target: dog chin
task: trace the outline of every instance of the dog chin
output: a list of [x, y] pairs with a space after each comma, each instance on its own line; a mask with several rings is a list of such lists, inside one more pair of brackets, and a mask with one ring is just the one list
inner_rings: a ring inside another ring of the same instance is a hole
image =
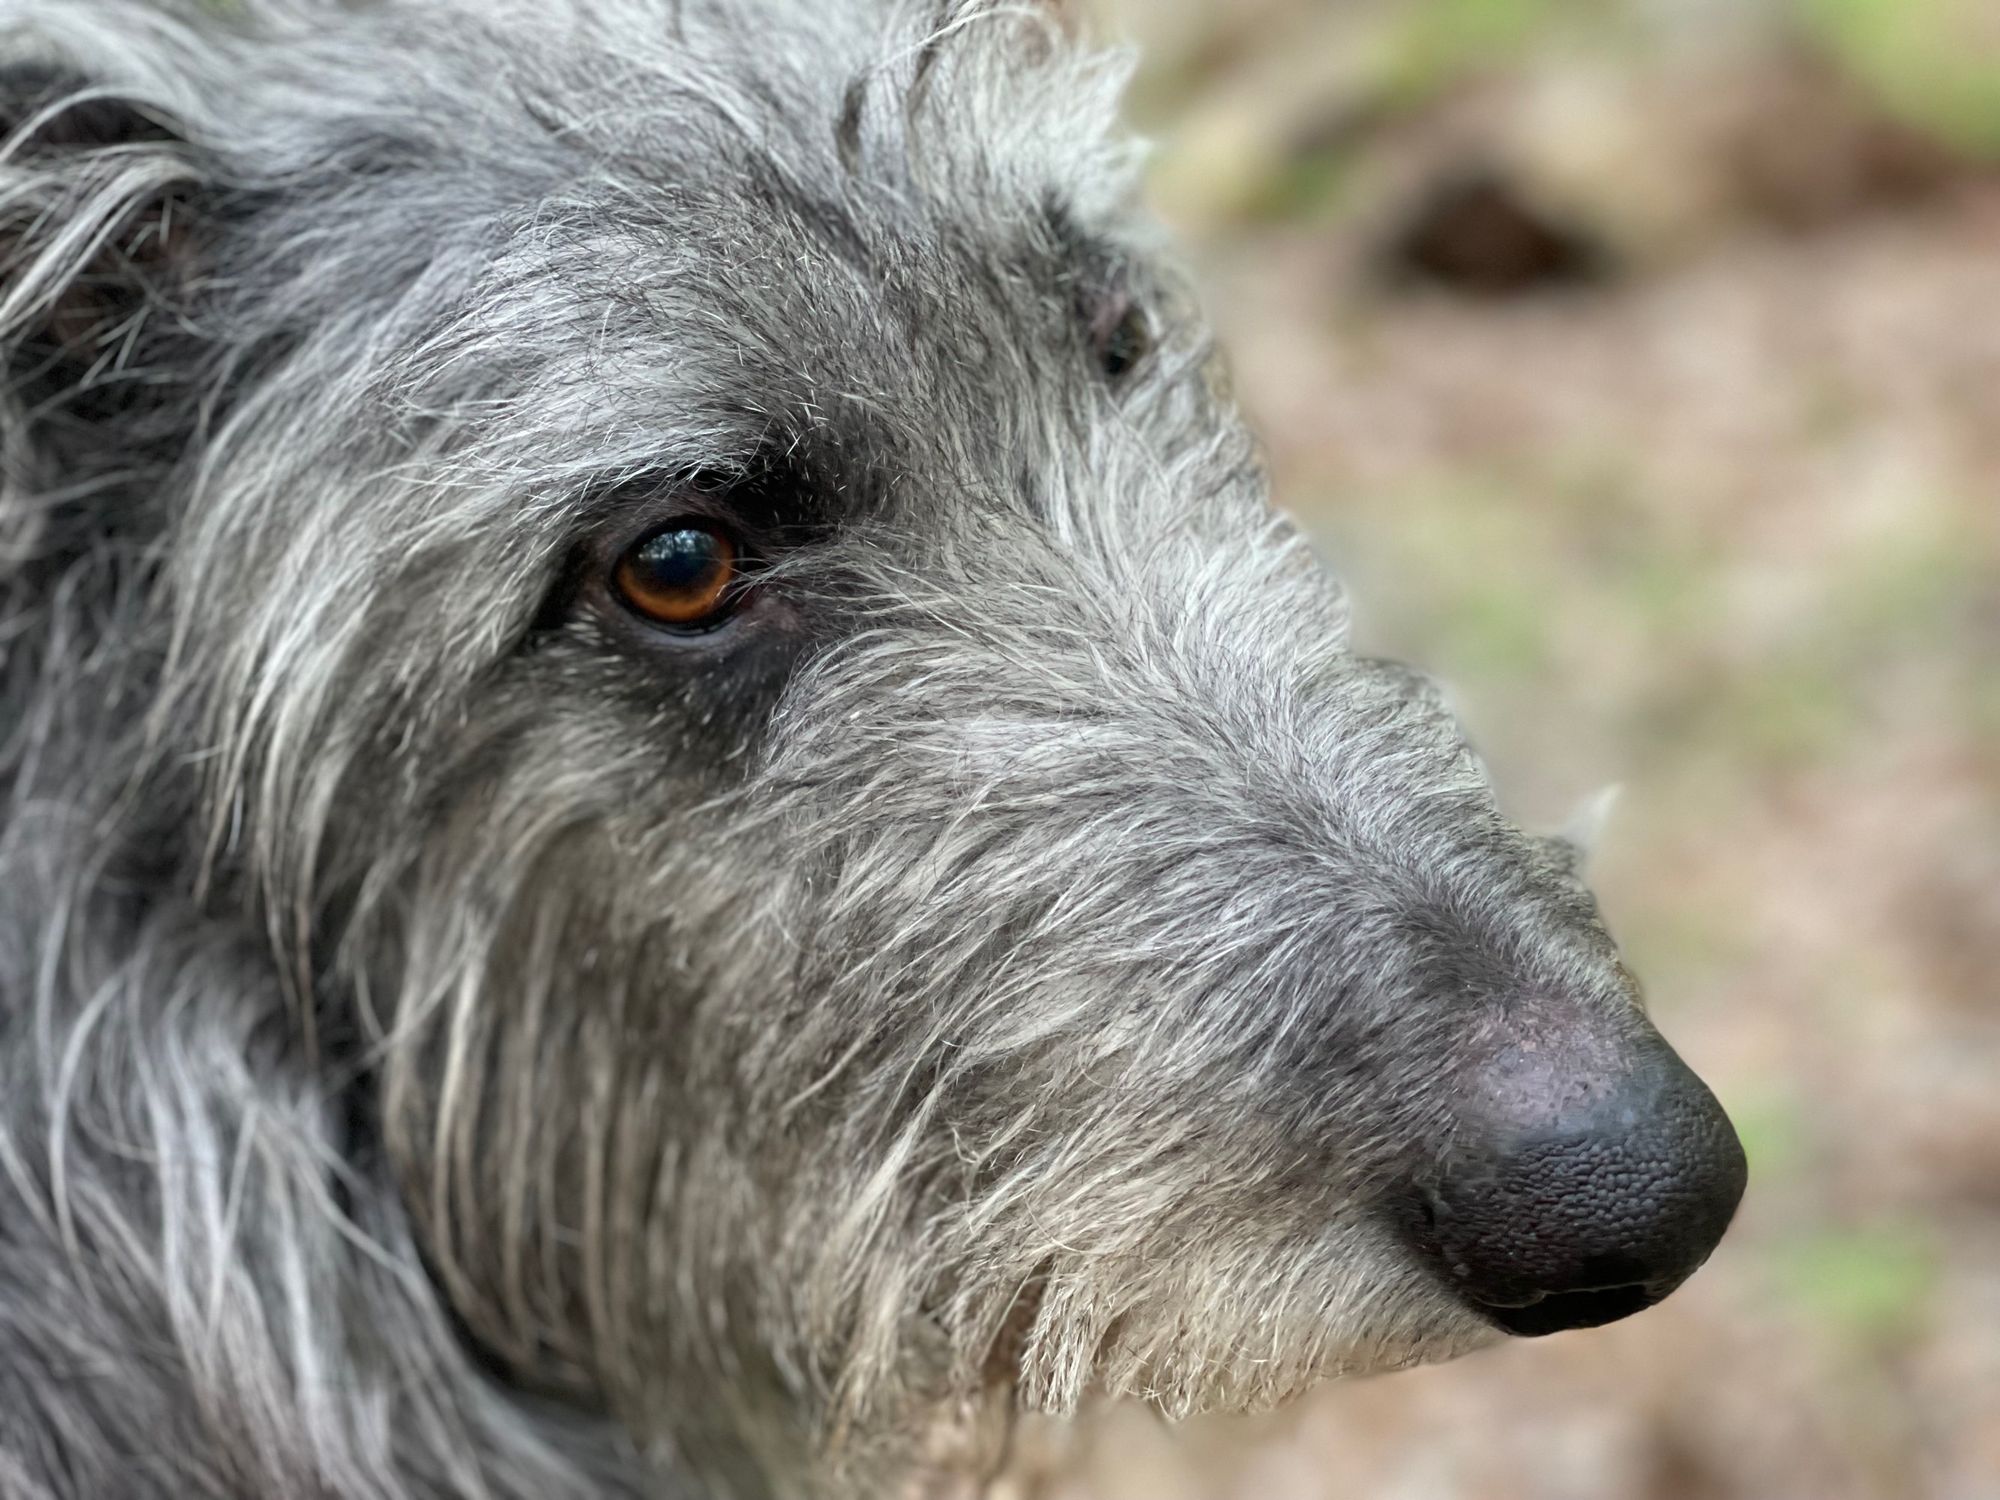
[[1451, 1360], [1502, 1341], [1505, 1335], [1481, 1318], [1455, 1308], [1443, 1308], [1424, 1321], [1403, 1326], [1385, 1324], [1365, 1336], [1312, 1338], [1294, 1351], [1247, 1356], [1259, 1330], [1245, 1329], [1242, 1339], [1174, 1347], [1143, 1363], [1107, 1351], [1094, 1375], [1074, 1398], [1051, 1388], [1043, 1372], [1022, 1371], [1009, 1383], [1014, 1401], [1027, 1409], [1067, 1416], [1101, 1400], [1138, 1401], [1154, 1407], [1172, 1421], [1201, 1416], [1258, 1414], [1283, 1406], [1327, 1382], [1398, 1371]]
[[[1368, 1335], [1312, 1340], [1291, 1359], [1245, 1359], [1258, 1331], [1246, 1326], [1236, 1338], [1170, 1348], [1152, 1365], [1121, 1360], [1115, 1347], [1100, 1348], [1097, 1365], [1074, 1394], [1056, 1387], [1023, 1342], [1024, 1326], [1018, 1325], [999, 1341], [985, 1365], [983, 1385], [939, 1399], [917, 1415], [893, 1481], [857, 1485], [855, 1494], [886, 1495], [892, 1500], [987, 1500], [1023, 1458], [1064, 1432], [1059, 1448], [1077, 1441], [1067, 1422], [1091, 1425], [1114, 1406], [1142, 1403], [1175, 1420], [1208, 1416], [1253, 1416], [1285, 1405], [1325, 1382], [1442, 1362], [1496, 1343], [1505, 1336], [1483, 1320], [1453, 1305], [1439, 1293], [1407, 1291], [1404, 1303], [1373, 1311]], [[1288, 1371], [1283, 1381], [1267, 1378], [1274, 1365]], [[857, 1473], [866, 1471], [865, 1455], [853, 1454]]]

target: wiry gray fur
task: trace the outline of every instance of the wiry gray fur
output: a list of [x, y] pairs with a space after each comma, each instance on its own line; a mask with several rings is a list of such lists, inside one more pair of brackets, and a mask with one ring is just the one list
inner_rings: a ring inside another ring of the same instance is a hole
[[[1251, 444], [1217, 384], [1208, 337], [1132, 206], [1135, 153], [1111, 128], [1123, 62], [1082, 50], [1037, 6], [876, 0], [224, 0], [184, 11], [114, 0], [0, 0], [10, 144], [0, 170], [0, 319], [8, 356], [0, 549], [0, 1496], [14, 1497], [878, 1496], [947, 1482], [981, 1399], [1068, 1411], [1089, 1391], [1148, 1395], [1170, 1413], [1270, 1403], [1330, 1375], [1450, 1355], [1488, 1337], [1382, 1230], [1372, 1195], [1447, 1131], [1456, 1065], [1522, 993], [1626, 1009], [1630, 991], [1562, 849], [1509, 828], [1447, 712], [1415, 676], [1345, 649], [1338, 595], [1271, 507]], [[715, 636], [673, 640], [620, 613], [601, 582], [620, 542], [691, 508], [774, 537], [756, 604]], [[1156, 347], [1123, 383], [1096, 367], [1087, 329], [1131, 297], [1148, 311]]]

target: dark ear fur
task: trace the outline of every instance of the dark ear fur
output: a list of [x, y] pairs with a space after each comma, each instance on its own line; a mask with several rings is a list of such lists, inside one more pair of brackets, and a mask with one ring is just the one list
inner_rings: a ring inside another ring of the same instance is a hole
[[104, 423], [124, 423], [118, 445], [147, 433], [146, 411], [157, 408], [173, 370], [162, 361], [192, 278], [196, 254], [192, 226], [199, 186], [192, 153], [167, 120], [153, 110], [52, 66], [15, 65], [0, 74], [0, 348], [5, 348], [7, 396], [30, 431], [19, 438], [60, 438], [79, 425], [97, 429], [96, 442], [105, 442]]

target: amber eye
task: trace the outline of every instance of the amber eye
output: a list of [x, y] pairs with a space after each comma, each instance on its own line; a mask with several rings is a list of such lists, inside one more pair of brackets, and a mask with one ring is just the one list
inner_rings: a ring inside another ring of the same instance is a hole
[[618, 561], [613, 580], [622, 602], [646, 619], [682, 630], [701, 630], [719, 624], [736, 606], [741, 578], [739, 549], [729, 535], [706, 526], [672, 526], [651, 534], [628, 549]]

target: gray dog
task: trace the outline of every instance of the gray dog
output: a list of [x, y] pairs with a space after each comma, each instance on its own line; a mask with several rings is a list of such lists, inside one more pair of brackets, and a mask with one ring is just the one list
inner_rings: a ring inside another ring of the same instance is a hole
[[1651, 1029], [1565, 845], [1510, 827], [1440, 697], [1417, 675], [1346, 648], [1338, 593], [1278, 516], [1199, 319], [1133, 205], [1136, 153], [1113, 128], [1123, 62], [1079, 47], [1046, 4], [805, 0], [0, 0], [0, 335], [0, 1494], [11, 1500], [952, 1495], [978, 1482], [1010, 1409], [1069, 1412], [1088, 1394], [1143, 1397], [1170, 1415], [1268, 1405], [1324, 1379], [1623, 1316], [1663, 1297], [1711, 1251], [1742, 1191], [1743, 1157], [1716, 1103]]

